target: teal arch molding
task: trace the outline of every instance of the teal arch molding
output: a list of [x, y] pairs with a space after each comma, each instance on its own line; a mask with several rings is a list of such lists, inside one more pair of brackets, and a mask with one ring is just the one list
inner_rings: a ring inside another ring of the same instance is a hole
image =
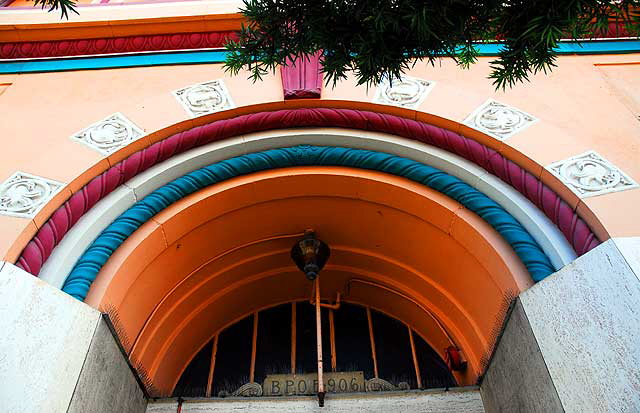
[[65, 281], [62, 290], [79, 300], [84, 300], [93, 281], [115, 250], [136, 230], [155, 215], [170, 205], [186, 196], [211, 185], [239, 176], [261, 171], [294, 166], [343, 166], [378, 171], [406, 178], [447, 195], [478, 215], [489, 224], [507, 241], [524, 264], [534, 281], [540, 281], [555, 271], [550, 261], [538, 244], [520, 223], [498, 204], [482, 193], [459, 179], [430, 166], [408, 159], [384, 153], [350, 148], [303, 145], [248, 154], [228, 159], [191, 172], [155, 190], [119, 216], [101, 233], [80, 258]]

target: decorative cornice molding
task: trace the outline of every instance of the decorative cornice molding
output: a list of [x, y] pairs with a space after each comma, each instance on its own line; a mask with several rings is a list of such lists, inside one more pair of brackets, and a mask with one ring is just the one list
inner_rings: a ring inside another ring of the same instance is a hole
[[556, 271], [540, 246], [519, 222], [498, 204], [479, 191], [463, 181], [436, 168], [399, 156], [362, 149], [303, 145], [248, 154], [221, 161], [189, 173], [157, 189], [136, 203], [112, 222], [97, 238], [79, 259], [64, 283], [63, 290], [79, 300], [84, 300], [93, 281], [116, 249], [134, 232], [155, 215], [179, 200], [206, 187], [240, 176], [266, 170], [298, 166], [343, 166], [378, 171], [402, 177], [426, 186], [451, 198], [476, 214], [496, 230], [513, 249], [527, 269], [534, 281], [539, 281]]
[[[0, 74], [35, 73], [102, 69], [107, 68], [148, 67], [170, 65], [214, 63], [221, 63], [225, 61], [227, 52], [223, 50], [199, 49], [191, 50], [179, 50], [138, 52], [118, 54], [78, 56], [71, 58], [64, 57], [37, 58], [13, 61], [0, 59]], [[559, 55], [583, 55], [640, 53], [640, 40], [620, 39], [622, 40], [586, 41], [581, 43], [577, 42], [560, 42], [555, 52]], [[497, 56], [505, 44], [499, 43], [483, 43], [476, 45], [480, 56]]]
[[88, 39], [78, 39], [50, 41], [16, 42], [0, 43], [0, 59], [23, 59], [94, 55], [133, 53], [156, 51], [164, 51], [198, 49], [223, 47], [227, 39], [236, 37], [236, 31], [222, 31], [219, 32], [179, 33]]
[[220, 140], [253, 132], [300, 127], [333, 127], [383, 132], [425, 143], [451, 152], [478, 165], [510, 185], [537, 206], [560, 230], [572, 246], [577, 255], [581, 255], [599, 245], [600, 241], [586, 223], [560, 196], [530, 173], [494, 150], [474, 140], [445, 129], [421, 122], [392, 115], [359, 110], [327, 108], [306, 108], [261, 112], [221, 120], [180, 132], [131, 155], [92, 180], [56, 210], [24, 249], [16, 264], [36, 276], [54, 248], [74, 224], [101, 199], [128, 180], [151, 167], [187, 150]]

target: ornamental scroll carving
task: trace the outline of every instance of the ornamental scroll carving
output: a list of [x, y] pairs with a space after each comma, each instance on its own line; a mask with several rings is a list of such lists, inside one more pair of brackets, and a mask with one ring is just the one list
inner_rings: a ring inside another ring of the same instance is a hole
[[219, 79], [211, 81], [193, 85], [187, 87], [173, 92], [176, 98], [191, 117], [196, 117], [228, 109], [235, 107], [231, 98], [222, 80]]
[[144, 132], [132, 122], [120, 113], [116, 113], [84, 129], [71, 137], [74, 140], [80, 142], [101, 153], [104, 155], [108, 155], [124, 147], [143, 136]]
[[28, 218], [33, 218], [48, 201], [63, 187], [62, 183], [26, 173], [22, 172], [16, 172], [9, 178], [0, 185], [0, 214], [5, 215]]
[[263, 388], [261, 384], [254, 382], [248, 382], [241, 386], [237, 389], [231, 393], [226, 391], [222, 391], [219, 393], [219, 397], [226, 397], [230, 396], [241, 397], [259, 397], [263, 395]]
[[595, 151], [589, 151], [582, 154], [563, 160], [553, 163], [546, 168], [573, 190], [577, 194], [582, 198], [599, 195], [612, 192], [635, 188], [639, 186], [636, 182], [618, 168]]
[[404, 76], [400, 79], [393, 79], [385, 78], [377, 87], [373, 102], [378, 103], [416, 109], [421, 104], [435, 85], [435, 82], [420, 79], [407, 76]]
[[406, 390], [410, 390], [410, 385], [405, 382], [401, 382], [396, 386], [389, 382], [383, 379], [377, 378], [374, 378], [367, 380], [365, 385], [367, 392], [380, 391]]
[[464, 124], [493, 136], [500, 140], [504, 140], [512, 136], [537, 121], [534, 117], [518, 109], [496, 101], [489, 99], [465, 119]]

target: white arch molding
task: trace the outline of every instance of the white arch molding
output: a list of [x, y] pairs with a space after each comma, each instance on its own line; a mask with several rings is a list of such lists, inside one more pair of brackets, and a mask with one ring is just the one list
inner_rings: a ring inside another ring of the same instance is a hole
[[462, 180], [485, 194], [499, 204], [519, 221], [539, 244], [556, 270], [576, 259], [576, 254], [559, 229], [532, 203], [512, 187], [480, 167], [461, 157], [433, 146], [389, 134], [337, 128], [298, 128], [254, 133], [227, 139], [189, 150], [156, 165], [123, 184], [101, 200], [74, 225], [54, 250], [42, 267], [39, 278], [60, 289], [71, 270], [79, 258], [95, 239], [111, 222], [135, 203], [156, 189], [183, 175], [216, 162], [240, 155], [266, 150], [305, 144], [323, 146], [339, 146], [383, 152], [411, 159], [437, 168]]

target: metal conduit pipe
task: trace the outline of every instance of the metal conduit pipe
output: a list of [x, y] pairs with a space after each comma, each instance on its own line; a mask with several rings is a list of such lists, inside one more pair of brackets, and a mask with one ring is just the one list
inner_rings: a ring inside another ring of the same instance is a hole
[[362, 279], [354, 278], [348, 280], [345, 286], [345, 291], [347, 291], [347, 295], [350, 290], [351, 284], [355, 282], [383, 289], [402, 298], [411, 302], [417, 306], [431, 317], [436, 323], [440, 329], [454, 347], [455, 346], [459, 348], [455, 341], [451, 335], [446, 329], [442, 322], [437, 318], [435, 314], [416, 300], [409, 296], [405, 294], [387, 286], [374, 282]]

